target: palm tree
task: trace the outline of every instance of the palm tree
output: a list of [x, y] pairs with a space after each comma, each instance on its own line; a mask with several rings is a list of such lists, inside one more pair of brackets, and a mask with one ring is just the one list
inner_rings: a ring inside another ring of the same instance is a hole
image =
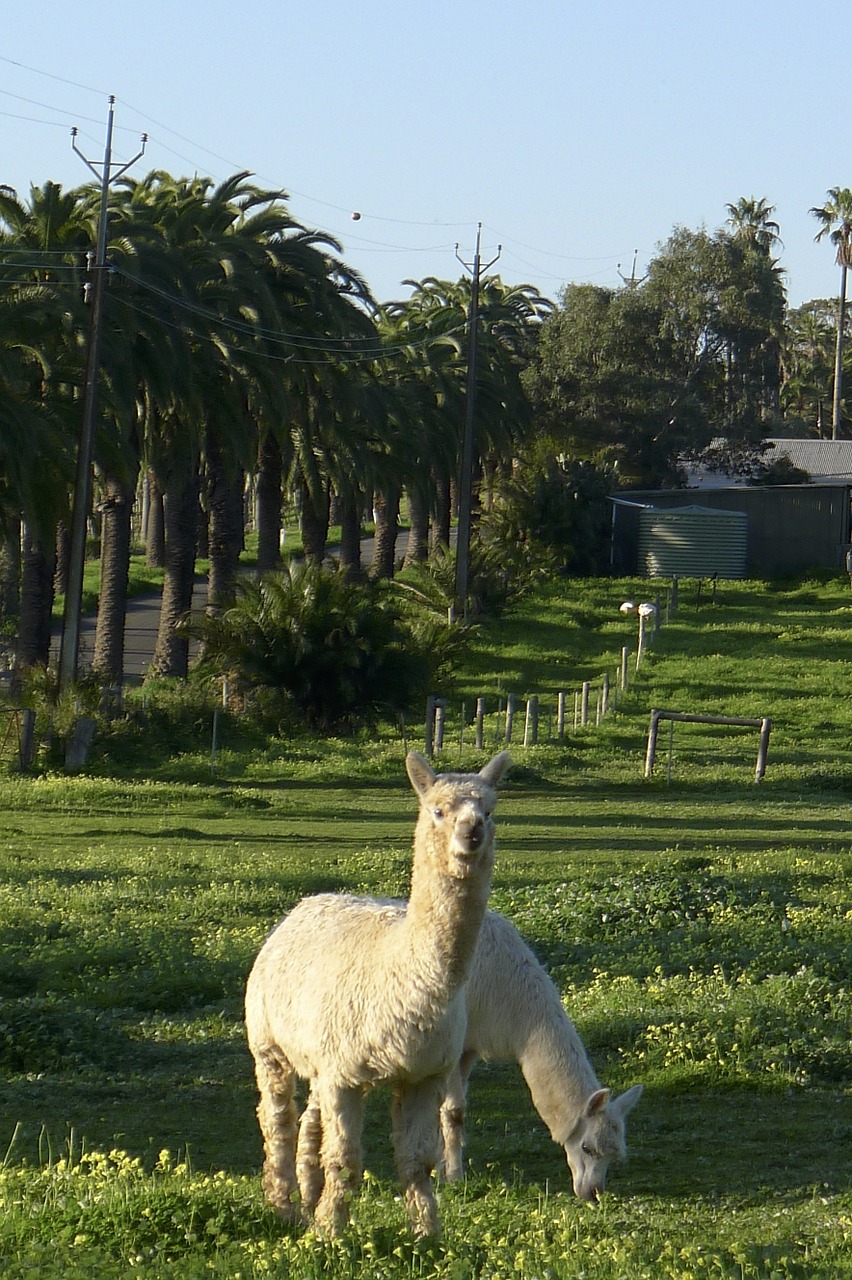
[[[440, 494], [457, 482], [462, 453], [468, 369], [466, 331], [473, 283], [465, 277], [454, 283], [429, 277], [422, 282], [406, 281], [414, 290], [411, 298], [388, 309], [387, 318], [394, 336], [405, 336], [409, 347], [404, 371], [410, 397], [414, 400], [416, 383], [421, 383], [413, 429], [406, 434], [404, 456], [408, 464], [405, 480], [414, 517], [420, 515], [420, 527], [412, 530], [409, 559], [418, 554], [427, 537], [422, 518], [428, 509], [437, 516], [441, 507]], [[485, 276], [479, 283], [478, 313], [479, 326], [475, 408], [476, 457], [473, 464], [476, 476], [508, 459], [531, 420], [529, 404], [519, 378], [530, 354], [534, 330], [552, 305], [530, 285], [507, 287], [498, 276]], [[444, 524], [439, 541], [448, 542], [449, 528]]]
[[767, 200], [741, 197], [736, 203], [726, 205], [731, 234], [719, 236], [725, 255], [725, 280], [721, 300], [720, 319], [725, 338], [726, 364], [725, 392], [729, 426], [737, 425], [740, 431], [762, 432], [767, 415], [778, 416], [780, 412], [781, 356], [785, 302], [783, 273], [772, 251], [780, 244], [779, 225], [772, 217], [776, 209]]
[[786, 416], [795, 417], [808, 424], [806, 430], [821, 439], [824, 434], [824, 407], [830, 397], [834, 362], [835, 336], [835, 316], [831, 312], [830, 304], [824, 301], [814, 301], [792, 311], [788, 317], [782, 351], [783, 369], [782, 401]]
[[[136, 392], [120, 435], [127, 445], [125, 474], [113, 473], [116, 484], [128, 496], [135, 492], [140, 468], [144, 466], [162, 492], [165, 523], [165, 581], [158, 644], [150, 674], [183, 676], [188, 658], [187, 638], [175, 625], [191, 605], [200, 497], [207, 518], [210, 565], [207, 607], [220, 608], [232, 592], [242, 546], [244, 477], [259, 470], [259, 487], [264, 497], [262, 543], [264, 567], [271, 567], [278, 547], [282, 481], [293, 472], [311, 495], [309, 514], [320, 506], [327, 491], [333, 460], [346, 456], [346, 396], [341, 392], [343, 363], [353, 345], [373, 332], [367, 286], [336, 257], [337, 243], [296, 223], [287, 212], [284, 192], [259, 190], [240, 172], [214, 189], [209, 179], [177, 179], [157, 171], [141, 181], [124, 178], [114, 199], [111, 259], [114, 265], [113, 308], [116, 368], [132, 369]], [[123, 624], [123, 602], [116, 597], [118, 608], [110, 611], [109, 630]], [[130, 320], [123, 328], [116, 307]]]
[[847, 271], [852, 259], [852, 189], [833, 187], [828, 190], [826, 203], [822, 206], [812, 207], [809, 212], [821, 223], [820, 229], [815, 238], [818, 242], [827, 235], [836, 248], [836, 261], [841, 270], [841, 276], [837, 320], [832, 418], [832, 439], [838, 439], [841, 419], [843, 350], [846, 318], [846, 301]]
[[57, 529], [67, 515], [75, 440], [78, 433], [83, 315], [81, 282], [82, 251], [92, 241], [78, 192], [64, 193], [56, 183], [31, 188], [28, 202], [21, 201], [10, 187], [0, 188], [0, 382], [3, 386], [0, 437], [1, 470], [0, 497], [4, 528], [17, 531], [19, 515], [23, 517], [25, 553], [22, 566], [18, 660], [20, 665], [48, 664], [54, 586], [53, 577]]
[[727, 204], [728, 224], [732, 227], [734, 236], [744, 241], [768, 255], [780, 240], [780, 226], [770, 217], [775, 211], [775, 206], [769, 204], [765, 198], [760, 199], [740, 197], [735, 204]]

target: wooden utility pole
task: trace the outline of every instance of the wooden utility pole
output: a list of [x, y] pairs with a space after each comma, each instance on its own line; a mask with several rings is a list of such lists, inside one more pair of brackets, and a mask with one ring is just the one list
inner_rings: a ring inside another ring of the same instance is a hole
[[502, 246], [498, 246], [497, 254], [485, 267], [481, 267], [480, 250], [481, 223], [477, 225], [476, 246], [472, 268], [460, 258], [456, 247], [456, 257], [472, 274], [471, 296], [467, 319], [468, 349], [464, 430], [459, 491], [459, 505], [457, 535], [455, 593], [457, 606], [463, 618], [467, 620], [472, 491], [475, 439], [475, 412], [479, 288], [481, 273], [494, 265], [500, 255]]
[[87, 285], [87, 300], [92, 305], [85, 372], [82, 428], [78, 448], [69, 545], [68, 573], [59, 660], [59, 687], [61, 692], [73, 684], [77, 674], [87, 527], [92, 489], [92, 461], [100, 369], [100, 346], [103, 323], [105, 280], [107, 269], [106, 255], [109, 187], [112, 179], [121, 175], [144, 154], [147, 135], [142, 134], [142, 148], [136, 155], [113, 172], [112, 143], [115, 98], [111, 94], [109, 101], [105, 153], [100, 171], [79, 149], [76, 142], [77, 127], [71, 129], [72, 147], [101, 183], [101, 191], [96, 252], [89, 256], [89, 267], [94, 276], [91, 288]]

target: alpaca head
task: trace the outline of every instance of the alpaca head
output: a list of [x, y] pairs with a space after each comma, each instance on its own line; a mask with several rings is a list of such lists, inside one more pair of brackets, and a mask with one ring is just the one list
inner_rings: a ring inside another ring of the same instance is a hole
[[599, 1089], [588, 1098], [580, 1119], [564, 1145], [576, 1196], [586, 1201], [596, 1201], [605, 1189], [607, 1173], [611, 1163], [622, 1160], [626, 1157], [625, 1117], [638, 1101], [643, 1090], [643, 1085], [636, 1085], [613, 1099], [609, 1089]]
[[412, 751], [407, 755], [406, 766], [411, 783], [419, 798], [420, 808], [416, 831], [416, 845], [421, 854], [429, 857], [434, 871], [460, 880], [478, 873], [491, 871], [494, 857], [494, 829], [493, 814], [497, 799], [496, 788], [511, 760], [507, 752], [499, 753], [477, 773], [466, 774], [454, 773], [436, 774], [429, 762], [419, 753]]

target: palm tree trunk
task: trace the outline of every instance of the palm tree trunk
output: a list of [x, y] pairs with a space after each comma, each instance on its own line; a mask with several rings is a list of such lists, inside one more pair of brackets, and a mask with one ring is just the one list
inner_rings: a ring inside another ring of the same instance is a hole
[[0, 543], [0, 617], [6, 622], [19, 619], [20, 610], [21, 538], [21, 521], [18, 515], [9, 518], [8, 522], [2, 530], [3, 537]]
[[131, 518], [135, 485], [128, 487], [108, 475], [105, 479], [106, 494], [102, 509], [101, 558], [100, 582], [93, 662], [93, 669], [104, 684], [120, 686], [123, 680], [124, 658], [124, 641], [131, 539]]
[[434, 545], [449, 547], [451, 532], [452, 498], [449, 481], [444, 477], [436, 476], [436, 507], [433, 529]]
[[26, 522], [22, 531], [22, 561], [21, 608], [18, 635], [17, 663], [18, 669], [49, 665], [51, 633], [51, 617], [54, 595], [55, 537], [43, 538]]
[[206, 446], [207, 480], [207, 507], [209, 515], [209, 541], [208, 610], [215, 610], [228, 603], [232, 596], [239, 568], [239, 558], [244, 544], [244, 512], [243, 501], [245, 482], [244, 472], [238, 467], [234, 475], [228, 475], [221, 450], [213, 432], [208, 430]]
[[323, 489], [318, 506], [314, 501], [306, 482], [301, 478], [300, 483], [301, 502], [300, 506], [302, 542], [305, 559], [310, 563], [321, 564], [325, 557], [328, 534], [329, 516], [329, 492], [327, 486]]
[[67, 589], [68, 571], [70, 552], [70, 529], [64, 521], [57, 526], [56, 543], [56, 559], [54, 573], [54, 589], [56, 594], [65, 594]]
[[399, 526], [400, 490], [398, 485], [392, 484], [376, 491], [374, 498], [375, 532], [374, 549], [371, 568], [371, 573], [374, 578], [392, 578], [394, 574], [396, 549]]
[[844, 259], [841, 263], [841, 283], [838, 310], [834, 378], [832, 421], [832, 439], [838, 439], [840, 434], [842, 391], [843, 353], [845, 330], [846, 298], [847, 284], [847, 265]]
[[256, 513], [258, 536], [257, 567], [258, 575], [277, 569], [281, 563], [281, 528], [283, 461], [279, 442], [271, 432], [267, 431], [262, 439], [259, 452], [256, 488]]
[[191, 610], [195, 571], [199, 484], [195, 473], [190, 480], [174, 479], [169, 482], [164, 493], [165, 568], [158, 634], [154, 654], [146, 678], [178, 677], [185, 678], [188, 672], [188, 639], [178, 634], [176, 624]]
[[428, 502], [420, 489], [413, 486], [408, 491], [410, 522], [410, 530], [404, 560], [404, 566], [420, 561], [428, 559], [429, 514]]
[[352, 581], [362, 577], [361, 556], [361, 494], [357, 492], [338, 495], [338, 512], [341, 531], [341, 538], [339, 554], [339, 563], [341, 571]]
[[149, 495], [146, 524], [144, 532], [147, 566], [161, 568], [165, 566], [165, 529], [162, 491], [153, 470], [149, 469], [147, 475], [148, 491]]

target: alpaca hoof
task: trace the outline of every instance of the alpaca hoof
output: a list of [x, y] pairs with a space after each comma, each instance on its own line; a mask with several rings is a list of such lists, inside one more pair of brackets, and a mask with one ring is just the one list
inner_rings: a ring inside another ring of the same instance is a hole
[[407, 1189], [405, 1197], [406, 1208], [413, 1234], [418, 1238], [427, 1237], [438, 1237], [440, 1233], [440, 1224], [437, 1203], [431, 1189], [425, 1190], [416, 1187]]
[[299, 1224], [303, 1217], [299, 1196], [295, 1190], [291, 1190], [274, 1180], [263, 1178], [262, 1187], [266, 1201], [275, 1211], [283, 1221], [289, 1224]]
[[345, 1227], [349, 1220], [349, 1206], [347, 1200], [342, 1198], [333, 1198], [322, 1195], [313, 1215], [312, 1224], [317, 1235], [328, 1239], [336, 1237]]

